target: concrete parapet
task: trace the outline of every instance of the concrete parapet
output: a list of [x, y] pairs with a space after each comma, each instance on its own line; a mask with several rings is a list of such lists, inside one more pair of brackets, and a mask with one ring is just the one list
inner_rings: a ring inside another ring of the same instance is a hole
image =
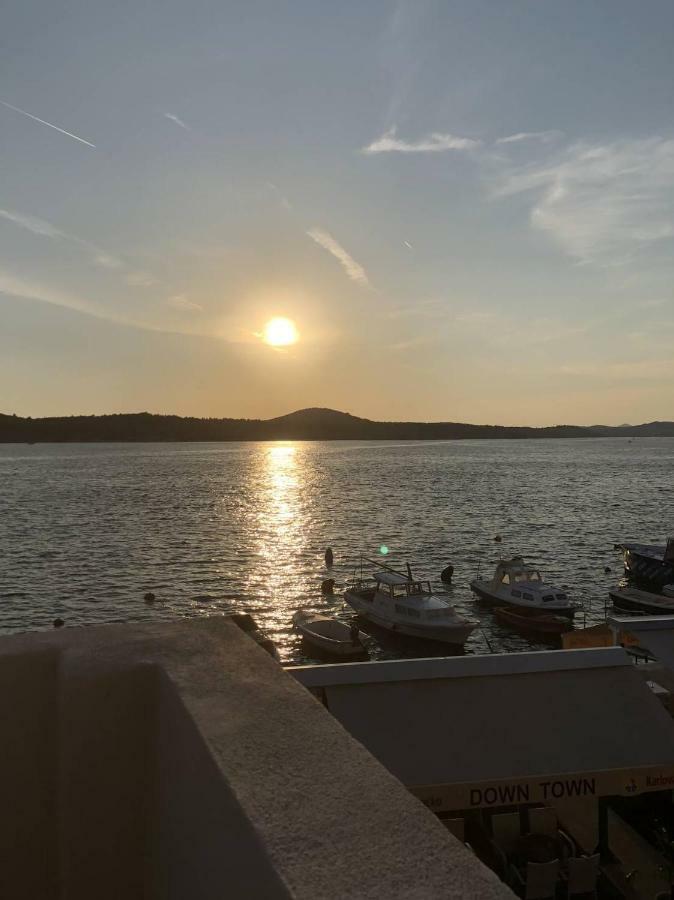
[[2, 790], [0, 896], [18, 900], [170, 898], [193, 900], [224, 898], [484, 898], [511, 897], [512, 893], [461, 844], [302, 687], [225, 616], [171, 623], [74, 629], [0, 638], [0, 775]]

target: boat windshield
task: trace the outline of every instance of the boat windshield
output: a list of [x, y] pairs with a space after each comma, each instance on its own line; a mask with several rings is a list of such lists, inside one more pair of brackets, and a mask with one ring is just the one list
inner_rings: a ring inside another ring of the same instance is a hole
[[535, 570], [529, 571], [521, 571], [514, 574], [513, 580], [516, 582], [538, 582], [543, 581], [539, 572]]
[[412, 582], [409, 586], [409, 591], [410, 595], [422, 594], [426, 591], [430, 592], [430, 588], [421, 582]]
[[410, 582], [408, 583], [392, 585], [393, 596], [399, 598], [408, 596], [419, 595], [425, 593], [425, 585], [421, 582]]

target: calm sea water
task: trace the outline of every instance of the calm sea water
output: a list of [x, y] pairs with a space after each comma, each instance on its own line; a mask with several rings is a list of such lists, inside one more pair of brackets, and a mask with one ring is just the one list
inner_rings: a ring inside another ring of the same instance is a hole
[[[51, 629], [54, 618], [62, 617], [69, 626], [211, 615], [234, 610], [249, 611], [276, 642], [285, 661], [303, 661], [305, 652], [290, 626], [292, 614], [300, 605], [350, 617], [339, 595], [324, 599], [319, 584], [328, 576], [322, 556], [327, 545], [335, 550], [334, 578], [342, 585], [361, 551], [375, 557], [384, 544], [391, 564], [411, 563], [414, 573], [439, 583], [439, 573], [449, 561], [456, 567], [450, 597], [465, 614], [482, 623], [466, 645], [467, 654], [541, 646], [502, 626], [474, 603], [467, 582], [479, 570], [490, 575], [499, 555], [521, 554], [541, 568], [543, 575], [589, 606], [587, 623], [603, 620], [606, 589], [623, 575], [618, 554], [611, 549], [614, 541], [630, 538], [659, 543], [674, 530], [674, 439], [423, 442], [325, 442], [216, 444], [0, 445], [0, 632]], [[407, 651], [384, 640], [372, 648], [374, 656], [397, 656]], [[151, 608], [142, 601], [146, 591], [155, 592], [158, 601]]]

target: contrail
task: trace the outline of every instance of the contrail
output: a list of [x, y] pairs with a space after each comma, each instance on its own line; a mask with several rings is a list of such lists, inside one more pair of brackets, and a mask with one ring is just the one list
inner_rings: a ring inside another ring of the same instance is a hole
[[39, 123], [43, 124], [96, 150], [96, 145], [51, 123], [39, 118], [24, 110], [4, 101], [0, 100], [0, 104], [29, 118]]

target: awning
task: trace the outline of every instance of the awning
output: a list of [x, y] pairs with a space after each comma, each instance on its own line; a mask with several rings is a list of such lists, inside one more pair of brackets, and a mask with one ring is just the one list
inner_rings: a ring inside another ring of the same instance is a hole
[[501, 806], [566, 798], [638, 793], [674, 788], [674, 723], [620, 648], [592, 649], [312, 667], [294, 670], [300, 681], [314, 688], [321, 687], [327, 707], [351, 734], [428, 805], [437, 811]]

